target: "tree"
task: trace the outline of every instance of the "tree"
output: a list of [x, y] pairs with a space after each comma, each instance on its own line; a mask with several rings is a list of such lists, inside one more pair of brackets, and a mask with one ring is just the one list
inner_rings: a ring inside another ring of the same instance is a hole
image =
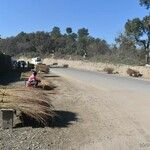
[[94, 38], [89, 35], [88, 29], [84, 28], [79, 29], [77, 34], [73, 32], [71, 27], [67, 27], [66, 29], [66, 33], [65, 34], [61, 34], [60, 29], [59, 27], [54, 27], [50, 33], [49, 32], [39, 31], [32, 33], [28, 33], [22, 32], [17, 35], [12, 37], [6, 38], [0, 40], [0, 51], [4, 52], [8, 54], [21, 55], [33, 56], [40, 55], [42, 56], [53, 53], [60, 56], [67, 55], [74, 55], [76, 54], [82, 56], [86, 56], [93, 57], [98, 55], [105, 54], [109, 50], [109, 46], [105, 40], [97, 39]]
[[145, 6], [148, 10], [150, 7], [150, 0], [140, 0], [140, 5]]
[[89, 43], [89, 36], [88, 38], [89, 34], [88, 29], [84, 28], [82, 28], [78, 30], [78, 34], [77, 47], [77, 51], [76, 51], [78, 55], [85, 56], [83, 55], [87, 54], [87, 47]]
[[72, 28], [71, 27], [67, 27], [66, 30], [66, 31], [69, 36], [72, 32]]
[[97, 38], [96, 39], [92, 37], [89, 37], [89, 39], [87, 49], [87, 55], [90, 57], [101, 55], [102, 55], [106, 54], [109, 50], [109, 46], [106, 41], [101, 39]]
[[84, 38], [88, 37], [89, 34], [88, 29], [82, 28], [78, 30], [78, 38]]
[[61, 35], [60, 28], [58, 27], [54, 27], [52, 30], [50, 36], [51, 34], [52, 39], [56, 39], [61, 37]]
[[146, 59], [146, 63], [149, 63], [149, 55], [150, 49], [149, 51], [150, 45], [150, 16], [146, 16], [141, 20], [138, 18], [136, 18], [132, 20], [128, 20], [125, 25], [125, 28], [127, 36], [128, 36], [132, 38], [136, 41], [137, 44], [141, 46], [142, 45], [145, 51]]
[[136, 51], [135, 41], [133, 40], [129, 37], [124, 34], [120, 34], [115, 40], [118, 46], [119, 51], [121, 52], [119, 53], [126, 54], [128, 53], [129, 54], [131, 54], [131, 53]]

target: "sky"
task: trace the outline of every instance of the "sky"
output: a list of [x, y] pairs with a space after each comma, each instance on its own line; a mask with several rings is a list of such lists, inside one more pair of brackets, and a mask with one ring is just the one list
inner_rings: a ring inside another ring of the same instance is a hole
[[110, 44], [114, 42], [115, 37], [117, 37], [120, 33], [124, 31], [124, 26], [127, 20], [128, 19], [132, 19], [136, 17], [140, 17], [141, 18], [149, 14], [149, 11], [139, 5], [139, 0], [73, 0], [14, 0], [0, 0], [0, 34], [2, 38], [4, 38], [17, 35], [19, 32], [23, 31], [28, 33], [31, 32], [41, 31], [50, 32], [54, 26], [60, 27], [62, 33], [66, 32], [65, 31], [66, 27], [72, 27], [73, 31], [77, 32], [78, 29], [83, 27], [88, 28], [91, 36], [98, 37], [106, 40]]

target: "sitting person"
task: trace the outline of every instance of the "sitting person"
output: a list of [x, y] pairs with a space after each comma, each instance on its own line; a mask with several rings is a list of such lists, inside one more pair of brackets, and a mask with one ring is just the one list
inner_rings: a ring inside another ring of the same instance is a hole
[[37, 79], [36, 75], [37, 77], [37, 72], [35, 70], [29, 78], [27, 82], [27, 85], [28, 87], [31, 86], [35, 87], [38, 86], [38, 83], [41, 82], [39, 79]]

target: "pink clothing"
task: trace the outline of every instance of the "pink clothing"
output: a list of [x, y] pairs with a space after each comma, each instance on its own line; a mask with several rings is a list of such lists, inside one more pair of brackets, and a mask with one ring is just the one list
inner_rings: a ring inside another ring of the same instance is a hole
[[28, 80], [28, 82], [36, 81], [37, 80], [36, 77], [37, 76], [31, 75]]
[[34, 77], [33, 73], [29, 78], [26, 85], [27, 87], [30, 86], [34, 86], [32, 85], [37, 84], [37, 79], [35, 75]]

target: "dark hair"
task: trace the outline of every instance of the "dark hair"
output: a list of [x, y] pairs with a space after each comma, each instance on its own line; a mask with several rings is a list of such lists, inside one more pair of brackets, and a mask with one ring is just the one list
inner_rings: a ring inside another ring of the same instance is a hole
[[36, 76], [37, 74], [37, 72], [35, 71], [33, 71], [33, 75]]

